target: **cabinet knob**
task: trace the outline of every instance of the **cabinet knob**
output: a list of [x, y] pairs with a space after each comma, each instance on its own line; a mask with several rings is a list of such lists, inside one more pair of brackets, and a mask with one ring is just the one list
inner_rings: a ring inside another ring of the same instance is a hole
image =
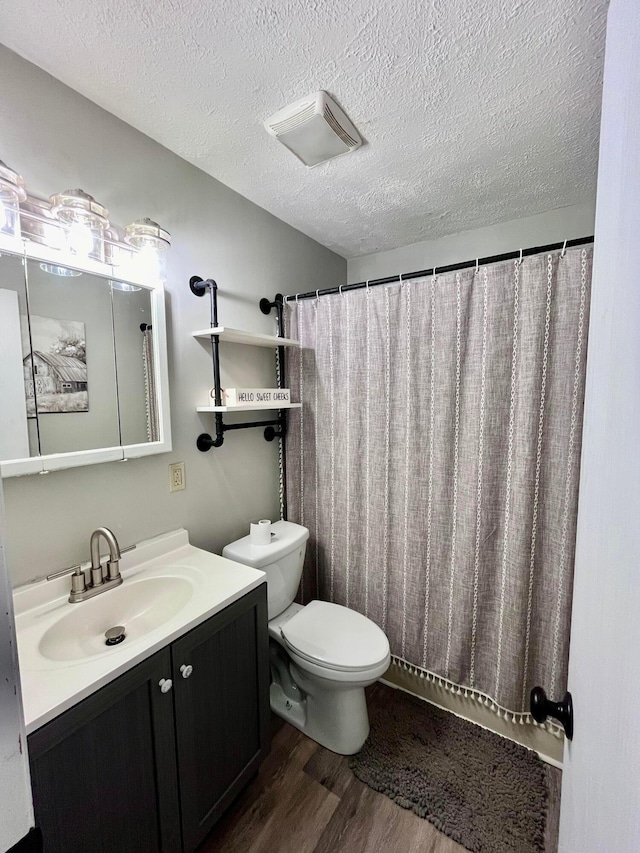
[[180, 666], [180, 671], [184, 679], [189, 678], [193, 671], [193, 667], [190, 665], [186, 665], [184, 664]]
[[171, 690], [172, 686], [172, 680], [163, 678], [159, 682], [159, 686], [163, 694]]

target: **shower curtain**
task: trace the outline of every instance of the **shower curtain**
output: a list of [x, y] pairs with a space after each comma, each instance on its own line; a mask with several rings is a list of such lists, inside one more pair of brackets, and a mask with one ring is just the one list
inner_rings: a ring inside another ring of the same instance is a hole
[[286, 450], [289, 519], [309, 527], [310, 537], [300, 595], [303, 603], [315, 597], [346, 605], [370, 617], [388, 634], [394, 659], [424, 676], [526, 722], [530, 687], [540, 683], [552, 698], [562, 697], [566, 683], [592, 250], [588, 247], [349, 292], [286, 304], [287, 335], [300, 339], [300, 348], [288, 358], [287, 381], [304, 405], [291, 414]]

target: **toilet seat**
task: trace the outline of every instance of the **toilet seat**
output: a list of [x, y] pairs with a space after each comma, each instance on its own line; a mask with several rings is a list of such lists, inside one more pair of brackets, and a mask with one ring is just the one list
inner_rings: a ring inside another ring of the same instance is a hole
[[389, 646], [387, 637], [381, 629], [365, 616], [341, 605], [316, 600], [309, 603], [281, 626], [281, 635], [287, 647], [298, 657], [322, 668], [346, 673], [364, 672], [388, 664], [389, 656]]

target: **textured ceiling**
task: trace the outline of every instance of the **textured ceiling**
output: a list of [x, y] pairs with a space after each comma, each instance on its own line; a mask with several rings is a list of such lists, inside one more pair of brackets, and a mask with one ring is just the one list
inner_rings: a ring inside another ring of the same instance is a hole
[[[507, 220], [591, 199], [595, 188], [606, 0], [401, 0], [373, 3], [365, 0], [129, 0], [32, 0], [28, 3], [0, 0], [0, 31], [5, 44], [84, 95], [287, 222], [348, 258]], [[368, 144], [354, 153], [308, 170], [262, 128], [263, 119], [290, 102], [321, 88], [331, 93], [351, 117]]]

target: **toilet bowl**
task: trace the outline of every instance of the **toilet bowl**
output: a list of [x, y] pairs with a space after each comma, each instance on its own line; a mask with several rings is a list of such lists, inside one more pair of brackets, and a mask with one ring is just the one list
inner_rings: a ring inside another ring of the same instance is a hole
[[352, 754], [360, 750], [370, 732], [364, 689], [380, 677], [388, 668], [390, 660], [389, 642], [383, 631], [365, 616], [341, 605], [315, 600], [305, 606], [293, 602], [301, 576], [308, 533], [305, 527], [281, 520], [272, 525], [272, 542], [262, 546], [252, 544], [248, 536], [225, 547], [223, 556], [265, 571], [267, 576], [271, 670], [270, 703], [273, 711], [325, 747], [340, 754]]

